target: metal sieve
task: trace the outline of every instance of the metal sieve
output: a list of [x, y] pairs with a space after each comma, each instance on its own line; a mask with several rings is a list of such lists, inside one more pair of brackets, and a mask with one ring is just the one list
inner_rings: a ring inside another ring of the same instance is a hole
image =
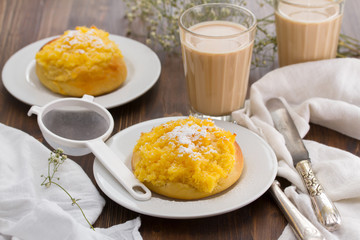
[[74, 156], [80, 156], [92, 152], [103, 165], [121, 184], [136, 200], [147, 200], [151, 198], [151, 192], [145, 185], [141, 183], [125, 165], [120, 156], [116, 155], [104, 142], [111, 134], [114, 126], [114, 121], [109, 111], [97, 103], [93, 102], [94, 97], [89, 95], [85, 95], [81, 98], [65, 98], [53, 101], [42, 107], [32, 106], [28, 112], [28, 116], [36, 114], [39, 127], [46, 141], [54, 148], [62, 148], [66, 154]]

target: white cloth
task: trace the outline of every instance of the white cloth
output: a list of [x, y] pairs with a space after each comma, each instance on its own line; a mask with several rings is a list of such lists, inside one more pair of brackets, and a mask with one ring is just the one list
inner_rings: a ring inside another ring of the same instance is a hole
[[[233, 112], [232, 116], [237, 123], [246, 127], [263, 137], [274, 150], [278, 159], [278, 176], [284, 177], [293, 184], [285, 189], [285, 193], [295, 204], [300, 211], [321, 231], [328, 240], [337, 239], [360, 239], [360, 158], [348, 152], [334, 148], [312, 141], [305, 140], [304, 142], [309, 152], [314, 172], [327, 193], [338, 209], [342, 217], [342, 225], [339, 230], [332, 232], [327, 231], [317, 220], [311, 206], [310, 199], [299, 175], [293, 166], [291, 157], [285, 146], [284, 140], [280, 133], [273, 127], [271, 116], [265, 105], [268, 100], [275, 97], [279, 98], [287, 105], [301, 136], [304, 137], [310, 128], [309, 122], [314, 123], [332, 129], [356, 139], [360, 140], [360, 59], [347, 59], [328, 60], [298, 64], [277, 69], [269, 73], [253, 84], [250, 90], [250, 97], [247, 101], [244, 109]], [[281, 240], [296, 239], [289, 226], [287, 226], [280, 237]]]
[[[77, 206], [73, 206], [70, 198], [61, 189], [54, 185], [47, 188], [41, 185], [43, 179], [41, 175], [47, 175], [47, 167], [50, 151], [34, 138], [25, 133], [0, 123], [0, 240], [11, 239], [33, 240], [50, 239], [54, 240], [87, 239], [142, 239], [138, 230], [140, 226], [140, 217], [107, 229], [96, 228], [94, 232], [89, 226]], [[78, 201], [90, 223], [94, 223], [103, 209], [105, 202], [82, 168], [72, 160], [67, 159], [60, 167], [55, 176], [60, 178], [58, 182], [76, 199], [82, 199]]]

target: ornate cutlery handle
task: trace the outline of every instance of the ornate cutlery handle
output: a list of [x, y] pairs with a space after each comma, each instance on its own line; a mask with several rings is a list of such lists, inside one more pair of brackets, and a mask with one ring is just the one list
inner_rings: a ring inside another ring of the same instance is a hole
[[340, 227], [341, 223], [341, 218], [339, 213], [337, 209], [333, 203], [328, 196], [327, 196], [312, 170], [311, 164], [308, 160], [304, 160], [297, 163], [296, 168], [302, 177], [304, 183], [310, 195], [312, 205], [319, 221], [323, 225], [330, 231], [336, 230]]
[[272, 184], [270, 188], [270, 192], [271, 192], [288, 221], [297, 238], [303, 240], [323, 240], [325, 239], [319, 230], [305, 217], [301, 214], [298, 210], [286, 196], [280, 188], [280, 184], [276, 179]]

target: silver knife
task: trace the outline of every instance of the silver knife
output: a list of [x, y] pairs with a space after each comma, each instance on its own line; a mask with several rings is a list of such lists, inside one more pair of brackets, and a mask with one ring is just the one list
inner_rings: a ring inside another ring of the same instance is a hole
[[337, 209], [325, 192], [312, 170], [311, 163], [308, 152], [304, 145], [295, 125], [289, 113], [283, 104], [280, 99], [274, 98], [269, 100], [266, 104], [267, 107], [271, 113], [275, 128], [283, 135], [287, 149], [288, 149], [293, 159], [293, 163], [296, 169], [299, 173], [309, 193], [314, 211], [320, 223], [330, 231], [337, 230], [341, 224], [341, 218]]

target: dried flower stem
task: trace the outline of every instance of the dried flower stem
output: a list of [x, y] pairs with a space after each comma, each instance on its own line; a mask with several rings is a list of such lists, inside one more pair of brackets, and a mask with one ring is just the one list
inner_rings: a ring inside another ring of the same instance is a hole
[[[167, 52], [179, 52], [179, 47], [180, 43], [178, 26], [177, 21], [181, 12], [185, 9], [201, 3], [213, 2], [217, 0], [199, 0], [195, 1], [185, 0], [122, 0], [126, 3], [127, 9], [126, 16], [129, 21], [129, 35], [133, 34], [132, 23], [137, 19], [142, 21], [147, 30], [146, 37], [146, 43], [151, 46], [159, 45]], [[269, 31], [274, 29], [274, 12], [266, 16], [258, 19], [257, 33], [254, 45], [254, 56], [252, 64], [255, 67], [265, 67], [274, 62], [277, 49], [276, 33]], [[337, 57], [360, 57], [360, 40], [341, 34], [340, 37]], [[273, 0], [257, 0], [258, 7], [273, 6]], [[245, 6], [247, 5], [246, 0], [224, 0], [221, 2], [230, 2]]]
[[360, 55], [360, 41], [356, 39], [346, 35], [342, 34], [340, 34], [340, 38], [339, 40], [337, 57], [359, 57]]
[[[72, 202], [72, 205], [76, 205], [80, 210], [83, 216], [91, 228], [95, 231], [94, 227], [92, 225], [87, 218], [84, 212], [78, 203], [80, 199], [76, 199], [71, 196], [69, 192], [58, 183], [54, 181], [53, 181], [55, 174], [60, 166], [67, 158], [68, 157], [64, 154], [62, 149], [57, 149], [50, 153], [50, 157], [48, 159], [48, 174], [47, 176], [41, 175], [44, 179], [45, 180], [41, 183], [41, 187], [42, 186], [50, 187], [53, 183], [61, 189], [68, 195]], [[59, 177], [55, 179], [59, 180]]]

